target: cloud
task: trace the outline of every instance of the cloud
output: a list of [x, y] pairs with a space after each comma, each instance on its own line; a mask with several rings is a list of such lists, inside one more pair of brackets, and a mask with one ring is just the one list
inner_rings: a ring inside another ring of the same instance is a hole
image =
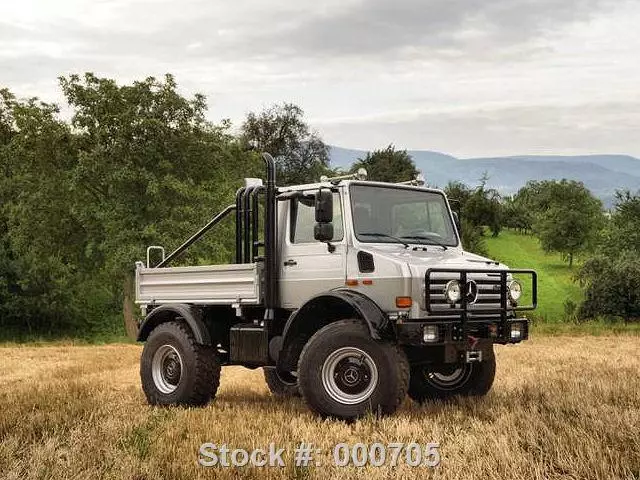
[[175, 23], [171, 44], [186, 32], [201, 39], [204, 47], [197, 54], [218, 58], [239, 55], [249, 58], [292, 57], [367, 57], [384, 58], [421, 56], [453, 58], [468, 55], [486, 57], [527, 44], [533, 49], [537, 40], [556, 31], [568, 23], [586, 21], [612, 5], [610, 0], [361, 0], [335, 5], [331, 8], [312, 11], [299, 8], [289, 10], [283, 7], [249, 13], [240, 24], [221, 22], [217, 16], [204, 13], [195, 23], [193, 19]]
[[288, 100], [301, 105], [326, 140], [347, 146], [371, 148], [393, 142], [402, 147], [437, 149], [470, 156], [500, 153], [527, 153], [547, 148], [640, 153], [634, 143], [637, 134], [630, 124], [638, 121], [640, 67], [635, 60], [640, 43], [637, 33], [640, 3], [624, 0], [468, 0], [269, 0], [236, 0], [232, 2], [153, 0], [24, 0], [7, 4], [0, 22], [0, 86], [9, 86], [15, 93], [63, 103], [56, 79], [59, 75], [89, 71], [123, 82], [173, 72], [185, 93], [203, 92], [210, 98], [212, 120], [230, 117], [238, 124], [246, 112]]
[[[193, 59], [242, 62], [257, 61], [280, 61], [287, 58], [339, 58], [366, 57], [389, 60], [396, 58], [457, 58], [461, 56], [491, 57], [515, 48], [522, 55], [524, 45], [534, 51], [536, 40], [571, 22], [587, 20], [609, 5], [608, 0], [364, 0], [329, 3], [322, 9], [314, 2], [268, 2], [237, 1], [231, 6], [216, 2], [186, 1], [177, 5], [163, 2], [158, 5], [139, 1], [128, 4], [116, 2], [109, 12], [113, 20], [106, 25], [89, 18], [59, 17], [39, 24], [37, 31], [28, 33], [28, 38], [45, 38], [74, 45], [73, 56], [102, 55], [115, 58], [119, 56], [135, 56], [179, 63]], [[22, 29], [12, 35], [25, 36], [26, 29]]]
[[[474, 108], [426, 111], [422, 113], [414, 111], [402, 112], [387, 116], [328, 120], [318, 124], [329, 143], [352, 148], [379, 148], [391, 143], [410, 149], [422, 149], [426, 143], [433, 150], [445, 152], [461, 158], [477, 156], [480, 151], [483, 155], [546, 154], [585, 154], [598, 152], [639, 154], [635, 137], [640, 120], [640, 101], [624, 102], [595, 102], [582, 105], [547, 105]], [[371, 132], [377, 132], [377, 145], [371, 145]]]

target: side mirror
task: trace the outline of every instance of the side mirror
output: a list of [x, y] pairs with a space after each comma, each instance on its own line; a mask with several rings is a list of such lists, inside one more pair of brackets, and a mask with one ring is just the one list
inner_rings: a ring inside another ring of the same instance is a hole
[[455, 225], [458, 232], [460, 236], [462, 235], [462, 231], [460, 219], [458, 213], [454, 211], [455, 212], [452, 212], [454, 220]]
[[322, 224], [332, 223], [333, 218], [333, 195], [331, 191], [327, 189], [319, 189], [315, 197], [315, 221]]
[[332, 223], [316, 223], [314, 227], [314, 236], [315, 240], [322, 242], [330, 242], [333, 238], [334, 232]]

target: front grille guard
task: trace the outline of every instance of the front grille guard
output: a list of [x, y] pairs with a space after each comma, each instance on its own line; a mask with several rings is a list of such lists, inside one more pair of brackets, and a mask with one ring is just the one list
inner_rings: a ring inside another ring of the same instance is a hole
[[[435, 313], [443, 315], [460, 315], [460, 321], [463, 338], [466, 338], [470, 304], [467, 299], [466, 290], [467, 281], [470, 274], [484, 274], [492, 276], [500, 276], [500, 307], [488, 306], [484, 308], [480, 305], [474, 304], [473, 315], [499, 315], [501, 326], [500, 331], [502, 337], [506, 338], [509, 333], [507, 327], [509, 312], [534, 310], [537, 306], [537, 274], [534, 270], [524, 269], [502, 269], [496, 270], [476, 269], [431, 268], [425, 272], [425, 302], [426, 310], [430, 315]], [[446, 283], [455, 278], [457, 274], [462, 290], [460, 306], [452, 305], [448, 308], [442, 308], [434, 309], [431, 300], [431, 283]], [[508, 298], [507, 284], [509, 275], [530, 275], [531, 281], [532, 302], [528, 305], [509, 305]], [[432, 274], [449, 274], [454, 278], [434, 278]]]

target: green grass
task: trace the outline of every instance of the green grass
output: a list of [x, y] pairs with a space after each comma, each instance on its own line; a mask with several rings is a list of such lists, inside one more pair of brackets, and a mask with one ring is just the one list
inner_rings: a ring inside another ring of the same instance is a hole
[[130, 338], [123, 334], [102, 334], [91, 336], [82, 336], [62, 335], [58, 336], [52, 335], [30, 335], [18, 333], [14, 335], [3, 333], [0, 337], [0, 348], [7, 347], [32, 346], [83, 346], [96, 345], [119, 344], [136, 344], [135, 340]]
[[579, 262], [574, 261], [574, 265], [571, 269], [567, 263], [563, 262], [559, 254], [548, 254], [542, 250], [536, 237], [503, 230], [498, 237], [486, 237], [486, 243], [489, 257], [500, 261], [512, 268], [529, 268], [537, 271], [538, 277], [538, 309], [534, 311], [532, 317], [545, 323], [557, 323], [565, 320], [565, 301], [570, 300], [579, 305], [582, 298], [582, 293], [578, 284], [574, 282], [573, 277], [579, 266]]
[[532, 331], [533, 335], [550, 335], [583, 336], [587, 335], [592, 336], [614, 336], [627, 335], [640, 336], [640, 323], [633, 323], [625, 324], [621, 321], [610, 321], [599, 319], [597, 320], [591, 320], [579, 323], [573, 322], [565, 322], [543, 323], [534, 321]]

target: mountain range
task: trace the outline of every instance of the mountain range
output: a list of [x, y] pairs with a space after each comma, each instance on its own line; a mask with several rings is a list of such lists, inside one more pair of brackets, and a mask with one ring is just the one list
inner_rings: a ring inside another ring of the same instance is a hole
[[[601, 199], [607, 209], [612, 206], [616, 190], [627, 189], [634, 191], [640, 190], [640, 159], [625, 155], [592, 155], [558, 156], [554, 155], [542, 156], [528, 155], [503, 157], [459, 158], [438, 152], [423, 150], [413, 150], [408, 152], [430, 186], [444, 187], [449, 181], [460, 181], [470, 186], [478, 185], [485, 171], [489, 178], [487, 185], [506, 195], [515, 193], [530, 180], [538, 180], [567, 179], [581, 181], [596, 196]], [[330, 156], [331, 166], [347, 169], [359, 158], [363, 158], [368, 151], [342, 148], [337, 146], [330, 146]]]

